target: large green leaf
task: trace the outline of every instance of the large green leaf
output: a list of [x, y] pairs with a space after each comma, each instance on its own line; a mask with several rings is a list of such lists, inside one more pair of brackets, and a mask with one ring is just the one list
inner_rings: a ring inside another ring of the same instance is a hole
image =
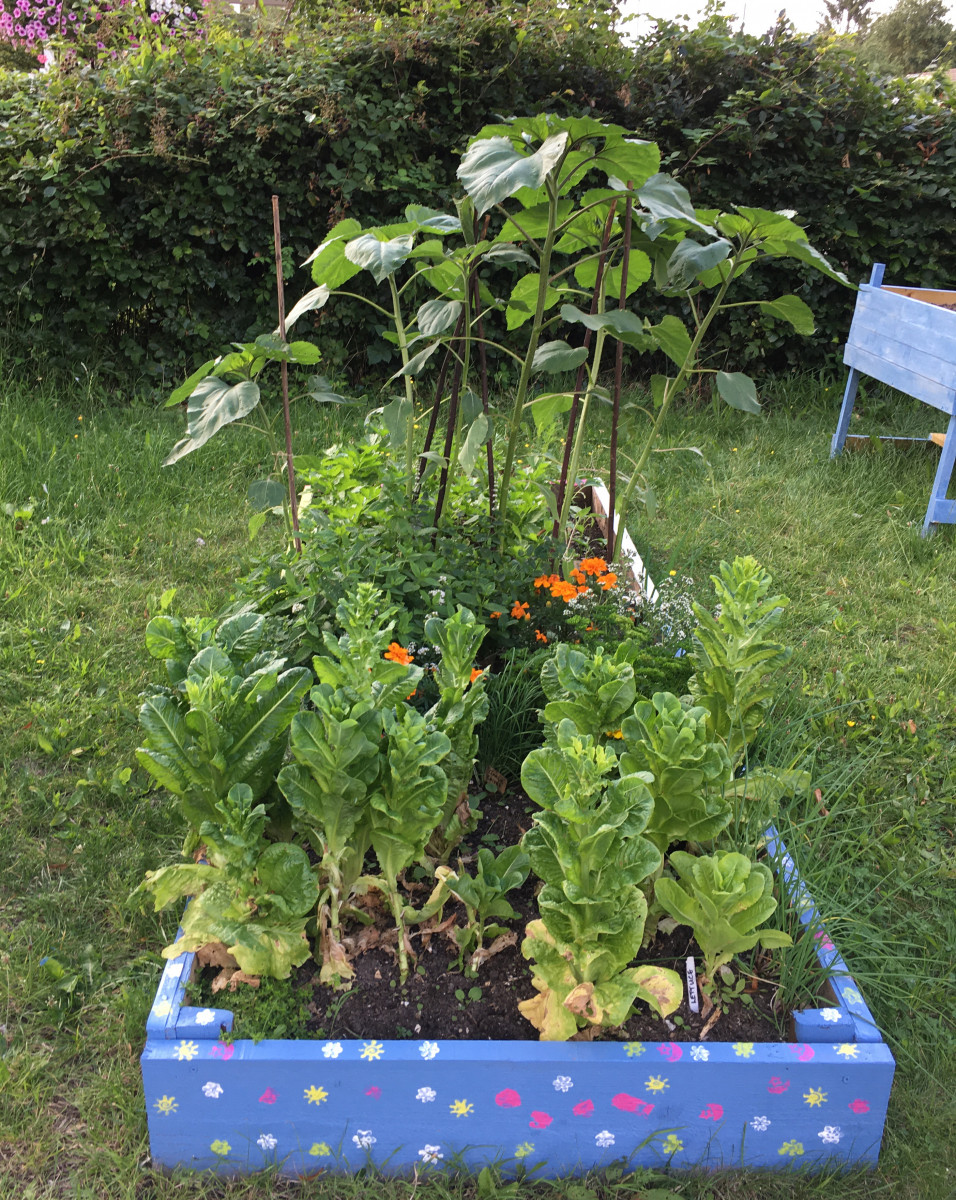
[[[530, 321], [535, 314], [538, 296], [540, 275], [536, 273], [530, 273], [521, 278], [514, 286], [506, 308], [506, 322], [509, 332]], [[560, 301], [562, 292], [548, 286], [545, 293], [544, 311], [548, 310]]]
[[544, 429], [554, 421], [559, 414], [566, 412], [572, 407], [573, 393], [545, 393], [536, 397], [529, 405], [536, 427], [540, 431]]
[[311, 265], [312, 280], [319, 286], [325, 285], [330, 291], [340, 287], [362, 269], [345, 257], [345, 243], [361, 233], [362, 228], [359, 222], [351, 218], [346, 218], [336, 224], [323, 242], [302, 265]]
[[572, 305], [566, 304], [561, 307], [561, 315], [563, 320], [569, 323], [579, 323], [594, 331], [604, 329], [613, 337], [639, 350], [649, 350], [655, 348], [657, 341], [646, 332], [642, 319], [628, 309], [614, 309], [607, 312], [594, 314], [588, 313]]
[[666, 174], [658, 174], [651, 177], [639, 190], [640, 202], [656, 222], [678, 221], [685, 226], [696, 228], [713, 236], [716, 232], [712, 227], [698, 220], [688, 191], [671, 176]]
[[[632, 295], [640, 286], [651, 278], [652, 270], [651, 258], [641, 250], [632, 247], [629, 256], [627, 279], [626, 297]], [[622, 265], [615, 265], [606, 270], [604, 277], [605, 294], [610, 298], [619, 301], [623, 271]], [[597, 260], [592, 258], [575, 267], [575, 278], [583, 287], [594, 288], [597, 277]]]
[[305, 313], [323, 307], [327, 302], [331, 294], [328, 285], [324, 284], [312, 289], [301, 298], [286, 315], [285, 326], [287, 334], [292, 325]]
[[523, 188], [537, 189], [542, 185], [550, 172], [561, 162], [568, 145], [568, 133], [561, 132], [545, 139], [536, 152], [530, 154], [516, 148], [509, 137], [495, 137], [473, 140], [466, 151], [456, 174], [464, 188], [474, 201], [477, 215], [481, 216], [492, 207]]
[[257, 866], [259, 884], [261, 888], [281, 899], [282, 908], [291, 916], [300, 916], [306, 913], [315, 905], [318, 895], [318, 881], [305, 850], [300, 845], [280, 842], [269, 845], [260, 855]]
[[675, 249], [668, 260], [667, 271], [669, 286], [679, 290], [693, 287], [698, 281], [701, 275], [714, 268], [731, 254], [733, 248], [730, 242], [721, 239], [702, 245], [686, 237]]
[[572, 347], [563, 341], [557, 340], [539, 344], [533, 359], [532, 370], [549, 373], [572, 370], [588, 359], [588, 348], [583, 346]]
[[683, 367], [690, 354], [692, 344], [691, 339], [683, 323], [675, 316], [667, 314], [657, 326], [649, 326], [646, 331], [654, 340], [661, 350], [679, 367]]
[[657, 143], [636, 139], [622, 138], [618, 140], [609, 139], [601, 153], [594, 162], [595, 167], [620, 180], [625, 185], [629, 184], [636, 188], [641, 188], [660, 168], [660, 151]]
[[208, 360], [188, 377], [186, 381], [171, 394], [163, 407], [168, 408], [176, 406], [186, 401], [192, 393], [195, 387], [209, 372], [216, 364], [216, 359]]
[[815, 324], [813, 312], [806, 303], [795, 295], [788, 294], [771, 301], [760, 302], [760, 308], [769, 315], [788, 321], [798, 333], [807, 336], [812, 335], [815, 330]]
[[189, 751], [191, 741], [182, 712], [174, 700], [164, 695], [147, 698], [140, 710], [139, 722], [147, 734], [149, 745], [136, 751], [137, 760], [169, 791], [177, 796], [202, 782], [202, 775], [197, 771]]
[[426, 337], [432, 337], [445, 331], [456, 323], [463, 307], [461, 302], [438, 299], [434, 299], [425, 302], [418, 310], [417, 319], [418, 327], [422, 335]]
[[373, 232], [368, 232], [346, 243], [345, 255], [349, 261], [364, 269], [369, 270], [376, 282], [381, 283], [406, 261], [413, 246], [414, 240], [412, 235], [404, 235], [381, 241]]
[[490, 417], [481, 411], [474, 419], [468, 428], [458, 456], [459, 463], [466, 476], [472, 477], [480, 449], [488, 442], [491, 436], [492, 426]]
[[716, 383], [717, 389], [722, 399], [733, 408], [753, 414], [759, 414], [762, 410], [757, 398], [756, 388], [752, 379], [744, 373], [731, 373], [719, 371], [716, 375]]
[[170, 454], [163, 462], [164, 466], [171, 465], [186, 455], [202, 446], [223, 426], [247, 415], [259, 403], [260, 389], [255, 382], [247, 380], [231, 385], [222, 379], [208, 375], [195, 388], [189, 398], [187, 410], [188, 436], [177, 443]]

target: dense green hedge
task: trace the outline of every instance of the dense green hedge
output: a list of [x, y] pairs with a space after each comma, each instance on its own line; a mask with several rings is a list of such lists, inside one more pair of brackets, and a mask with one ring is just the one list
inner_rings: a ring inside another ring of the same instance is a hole
[[[457, 156], [469, 136], [494, 115], [549, 110], [602, 115], [660, 141], [667, 162], [702, 204], [746, 203], [796, 209], [815, 244], [864, 279], [874, 258], [888, 262], [887, 279], [914, 284], [956, 285], [955, 117], [925, 91], [901, 82], [880, 87], [835, 44], [797, 39], [782, 29], [772, 40], [731, 33], [719, 19], [694, 32], [663, 23], [636, 47], [628, 47], [604, 25], [547, 3], [485, 5], [471, 0], [462, 7], [387, 18], [327, 14], [318, 33], [244, 41], [220, 37], [201, 53], [155, 58], [62, 77], [0, 75], [0, 310], [25, 351], [35, 346], [67, 366], [79, 359], [171, 377], [214, 345], [268, 326], [275, 311], [270, 196], [279, 194], [290, 267], [309, 253], [339, 216], [387, 220], [411, 202], [444, 204], [453, 193]], [[853, 302], [845, 290], [815, 275], [801, 291], [820, 318], [821, 335], [811, 346], [742, 315], [719, 331], [718, 352], [740, 362], [789, 365], [819, 360], [844, 338]], [[340, 307], [320, 319], [326, 358], [357, 373], [377, 335], [360, 309]], [[780, 290], [780, 280], [752, 277], [754, 294]], [[307, 282], [289, 284], [293, 298]]]

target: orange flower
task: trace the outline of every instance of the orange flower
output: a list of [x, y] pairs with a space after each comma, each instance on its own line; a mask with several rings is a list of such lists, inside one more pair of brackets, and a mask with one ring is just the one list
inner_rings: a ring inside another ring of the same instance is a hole
[[469, 682], [473, 684], [477, 679], [481, 677], [484, 673], [483, 669], [473, 668], [471, 672], [470, 678]]
[[410, 701], [417, 696], [417, 689], [416, 689], [406, 697], [406, 702]]
[[548, 640], [547, 636], [538, 629], [536, 629], [535, 633], [536, 638], [539, 642], [547, 644]]
[[603, 558], [595, 557], [583, 559], [580, 564], [580, 570], [589, 575], [599, 575], [607, 570], [607, 563]]
[[577, 587], [576, 591], [578, 595], [585, 594], [589, 592], [589, 588], [586, 584]]
[[598, 581], [604, 590], [608, 590], [616, 586], [618, 577], [616, 573], [611, 572], [599, 576]]
[[607, 731], [605, 735], [610, 738], [617, 739], [622, 739], [623, 737], [622, 731], [620, 729], [613, 731]]
[[490, 619], [498, 619], [502, 615], [500, 611], [495, 611], [490, 613]]
[[413, 656], [396, 642], [391, 642], [388, 648], [384, 653], [383, 657], [387, 660], [405, 665], [413, 663]]
[[513, 618], [530, 620], [530, 615], [528, 611], [530, 605], [526, 602], [518, 602], [516, 601], [509, 613]]
[[572, 599], [577, 595], [578, 589], [574, 584], [563, 580], [559, 580], [551, 586], [551, 596], [567, 601]]
[[578, 568], [574, 568], [571, 572], [571, 576], [577, 584], [582, 585], [587, 582], [587, 576]]
[[534, 580], [534, 588], [540, 588], [550, 587], [560, 580], [560, 576], [553, 574], [547, 575], [543, 574]]

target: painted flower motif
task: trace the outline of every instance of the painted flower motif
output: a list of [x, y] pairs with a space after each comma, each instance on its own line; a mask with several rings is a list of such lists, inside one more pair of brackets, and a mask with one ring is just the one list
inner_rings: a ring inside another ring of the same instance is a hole
[[603, 1148], [607, 1148], [615, 1144], [615, 1137], [609, 1130], [603, 1130], [595, 1135], [595, 1140], [596, 1146]]
[[163, 1115], [171, 1115], [178, 1107], [178, 1102], [176, 1102], [175, 1097], [164, 1095], [156, 1100], [153, 1106], [157, 1112]]
[[848, 987], [844, 989], [843, 995], [847, 1002], [854, 1004], [862, 1004], [862, 995], [854, 988]]
[[311, 1085], [303, 1091], [304, 1099], [311, 1104], [319, 1105], [328, 1098], [328, 1094], [324, 1088]]
[[841, 1127], [828, 1125], [818, 1133], [818, 1137], [826, 1144], [838, 1144], [842, 1136], [842, 1131]]
[[410, 665], [413, 661], [413, 657], [409, 652], [398, 643], [393, 641], [389, 645], [383, 655], [384, 659], [404, 665]]
[[338, 1042], [327, 1042], [322, 1047], [322, 1053], [327, 1058], [336, 1059], [342, 1052], [342, 1045]]
[[435, 1145], [427, 1144], [417, 1152], [424, 1164], [435, 1164], [443, 1158], [443, 1154], [440, 1150], [440, 1145]]
[[208, 1008], [204, 1008], [200, 1012], [196, 1014], [195, 1023], [200, 1026], [204, 1026], [212, 1023], [215, 1019], [215, 1011]]
[[429, 1087], [420, 1087], [416, 1093], [416, 1099], [424, 1103], [433, 1102], [436, 1098], [437, 1094], [435, 1090]]
[[668, 1079], [657, 1076], [650, 1076], [645, 1085], [646, 1089], [655, 1092], [661, 1092], [669, 1087]]
[[419, 1047], [419, 1052], [422, 1058], [427, 1061], [435, 1058], [438, 1054], [440, 1049], [437, 1043], [430, 1041], [423, 1041]]
[[534, 1152], [534, 1145], [531, 1143], [526, 1141], [517, 1145], [514, 1152], [514, 1158], [521, 1159], [526, 1157]]
[[816, 1107], [826, 1103], [828, 1094], [819, 1088], [811, 1087], [807, 1093], [804, 1093], [804, 1101], [811, 1107]]
[[705, 1062], [709, 1061], [710, 1056], [709, 1049], [706, 1047], [698, 1045], [691, 1046], [690, 1052], [692, 1060]]
[[231, 1146], [226, 1140], [217, 1139], [210, 1144], [210, 1148], [213, 1153], [220, 1157], [227, 1157], [231, 1150]]
[[560, 1075], [553, 1080], [553, 1086], [555, 1090], [564, 1093], [573, 1088], [573, 1080], [568, 1076]]
[[842, 1015], [839, 1009], [833, 1008], [828, 1008], [821, 1010], [821, 1015], [826, 1022], [837, 1022], [841, 1020]]
[[473, 1111], [473, 1104], [464, 1099], [453, 1101], [449, 1107], [451, 1113], [457, 1118], [469, 1116]]
[[645, 1045], [641, 1042], [629, 1042], [625, 1044], [625, 1051], [628, 1057], [640, 1057], [645, 1051]]
[[748, 1058], [755, 1053], [754, 1043], [748, 1042], [739, 1042], [733, 1044], [733, 1050], [738, 1057]]
[[778, 1151], [778, 1155], [788, 1155], [791, 1157], [799, 1156], [804, 1154], [804, 1146], [794, 1138], [784, 1142]]
[[172, 1004], [167, 1000], [161, 1000], [154, 1005], [153, 1010], [153, 1014], [158, 1017], [161, 1018], [168, 1016], [172, 1010]]
[[362, 1149], [367, 1149], [377, 1142], [377, 1138], [373, 1136], [371, 1130], [359, 1130], [352, 1136], [352, 1140], [356, 1147]]
[[360, 1051], [360, 1057], [368, 1061], [375, 1061], [382, 1057], [384, 1050], [384, 1044], [375, 1040], [371, 1040], [364, 1043]]
[[668, 1135], [667, 1139], [662, 1144], [662, 1149], [665, 1154], [673, 1154], [683, 1150], [683, 1142], [673, 1133]]
[[751, 1128], [757, 1132], [764, 1132], [770, 1127], [771, 1123], [770, 1119], [765, 1116], [755, 1116], [750, 1123]]
[[849, 1059], [857, 1056], [859, 1052], [859, 1048], [858, 1044], [848, 1043], [833, 1046], [838, 1054]]
[[199, 1047], [197, 1043], [193, 1041], [181, 1041], [176, 1050], [176, 1056], [179, 1061], [190, 1061], [198, 1055]]
[[208, 1081], [203, 1085], [202, 1090], [203, 1094], [209, 1098], [217, 1099], [223, 1094], [223, 1088], [218, 1082], [212, 1081]]
[[257, 1138], [257, 1143], [261, 1149], [267, 1151], [275, 1149], [277, 1145], [277, 1139], [273, 1134], [263, 1133]]
[[319, 1157], [327, 1156], [331, 1154], [331, 1150], [328, 1144], [324, 1142], [315, 1142], [311, 1147], [309, 1151], [310, 1156]]

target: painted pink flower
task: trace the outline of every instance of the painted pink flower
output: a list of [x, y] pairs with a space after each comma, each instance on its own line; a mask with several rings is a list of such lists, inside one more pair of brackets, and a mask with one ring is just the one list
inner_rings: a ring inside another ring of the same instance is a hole
[[699, 1115], [701, 1119], [706, 1119], [720, 1120], [723, 1115], [723, 1108], [720, 1104], [714, 1103], [709, 1103]]
[[575, 1105], [572, 1110], [573, 1114], [577, 1116], [588, 1117], [592, 1115], [595, 1106], [592, 1100], [588, 1099]]
[[271, 1104], [269, 1105], [276, 1103], [278, 1096], [271, 1088], [267, 1088], [263, 1094], [259, 1098], [259, 1103]]
[[682, 1049], [679, 1044], [671, 1042], [658, 1047], [659, 1052], [667, 1061], [674, 1062], [678, 1061], [682, 1056]]
[[767, 1091], [773, 1094], [783, 1094], [790, 1087], [790, 1081], [784, 1081], [775, 1076], [770, 1079]]
[[377, 1099], [381, 1097], [381, 1089], [377, 1086], [373, 1085], [366, 1090], [365, 1095]]
[[869, 1103], [862, 1099], [855, 1099], [848, 1104], [850, 1108], [854, 1113], [861, 1114], [868, 1112], [870, 1109]]
[[794, 1045], [790, 1047], [791, 1052], [795, 1054], [799, 1061], [809, 1061], [814, 1057], [815, 1052], [811, 1046], [806, 1044]]
[[495, 1101], [498, 1106], [505, 1107], [517, 1107], [521, 1105], [521, 1099], [518, 1092], [510, 1088], [503, 1090], [496, 1095]]
[[531, 1119], [529, 1122], [529, 1127], [536, 1130], [541, 1130], [545, 1129], [552, 1123], [553, 1119], [550, 1115], [543, 1111], [532, 1110]]

